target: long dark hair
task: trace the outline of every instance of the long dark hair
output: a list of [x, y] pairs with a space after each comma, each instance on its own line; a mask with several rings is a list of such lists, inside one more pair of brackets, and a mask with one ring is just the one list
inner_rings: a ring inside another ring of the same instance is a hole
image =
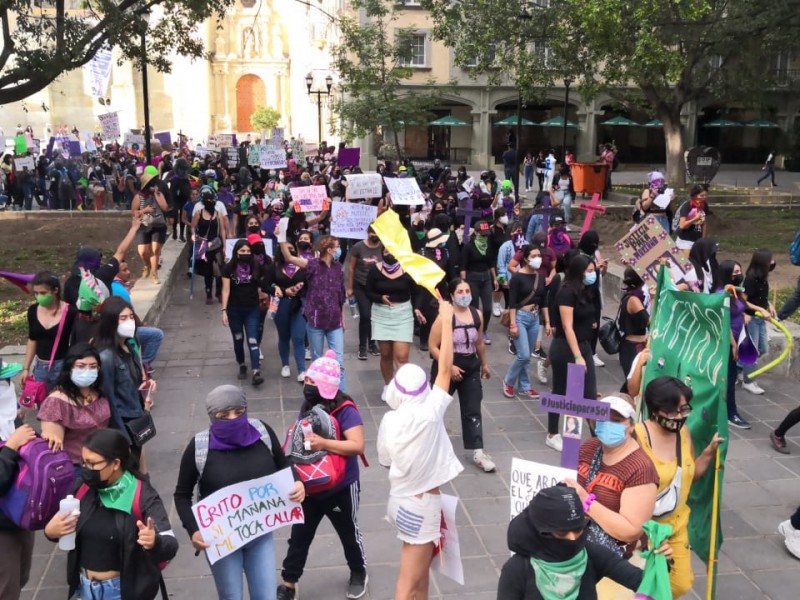
[[100, 395], [102, 388], [102, 373], [100, 369], [101, 361], [99, 353], [95, 347], [88, 343], [82, 342], [71, 346], [65, 356], [62, 369], [54, 384], [54, 388], [61, 390], [74, 402], [80, 406], [83, 406], [83, 399], [79, 389], [73, 382], [71, 378], [71, 372], [76, 361], [88, 357], [92, 357], [96, 359], [98, 364], [98, 376], [96, 381], [89, 388]]
[[772, 258], [772, 252], [768, 249], [762, 249], [764, 248], [756, 250], [753, 254], [745, 275], [752, 278], [766, 280], [768, 277], [770, 265]]
[[127, 308], [133, 310], [131, 305], [121, 297], [116, 296], [112, 296], [104, 301], [100, 313], [100, 317], [93, 343], [97, 349], [102, 350], [109, 348], [116, 350], [119, 346], [119, 337], [117, 333], [117, 329], [119, 324], [119, 316], [123, 310]]
[[728, 259], [721, 262], [718, 267], [717, 272], [717, 285], [721, 287], [732, 284], [733, 271], [736, 266], [740, 266], [740, 264], [736, 261]]
[[468, 283], [467, 281], [459, 277], [455, 277], [448, 282], [448, 293], [451, 299], [455, 293], [458, 286], [464, 283]]
[[[252, 278], [257, 278], [258, 263], [257, 262], [251, 244], [246, 239], [242, 238], [237, 240], [233, 248], [231, 256], [231, 262], [235, 264], [245, 264], [249, 266]], [[238, 256], [238, 251], [246, 246], [251, 250], [251, 254], [248, 262], [244, 263], [239, 261]]]
[[590, 298], [590, 293], [583, 281], [583, 277], [588, 267], [592, 262], [589, 258], [582, 254], [573, 257], [568, 264], [565, 274], [564, 287], [569, 288], [576, 292], [581, 303], [589, 302]]
[[718, 245], [713, 239], [707, 238], [702, 238], [694, 243], [689, 254], [689, 259], [693, 266], [698, 280], [704, 282], [704, 267], [708, 264], [712, 281], [710, 284], [710, 289], [716, 289], [718, 285], [717, 275], [718, 267], [716, 256]]
[[115, 429], [99, 429], [90, 434], [88, 438], [84, 441], [83, 446], [89, 450], [101, 456], [109, 462], [119, 459], [122, 467], [140, 480], [144, 478], [139, 471], [139, 461], [135, 454], [131, 452], [129, 439], [121, 432]]

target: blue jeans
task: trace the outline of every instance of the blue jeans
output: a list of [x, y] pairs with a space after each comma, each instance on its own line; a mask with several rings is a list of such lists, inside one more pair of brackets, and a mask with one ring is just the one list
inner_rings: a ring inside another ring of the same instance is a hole
[[260, 316], [259, 307], [245, 308], [227, 306], [227, 313], [229, 325], [233, 338], [234, 351], [236, 360], [239, 365], [245, 365], [244, 346], [244, 339], [246, 335], [250, 356], [252, 370], [260, 370], [259, 346], [257, 341]]
[[516, 358], [512, 363], [504, 379], [505, 385], [511, 386], [521, 392], [530, 391], [531, 385], [528, 370], [531, 358], [531, 353], [538, 337], [539, 325], [539, 317], [527, 311], [516, 310], [516, 322], [519, 336], [514, 340], [516, 351]]
[[238, 550], [219, 560], [210, 566], [217, 590], [219, 600], [241, 600], [245, 597], [242, 574], [246, 575], [250, 600], [275, 600], [277, 586], [273, 534], [269, 533], [250, 542]]
[[[746, 326], [748, 335], [749, 335], [760, 356], [765, 355], [768, 350], [768, 337], [765, 319], [756, 318], [752, 318]], [[749, 383], [752, 381], [748, 375], [759, 368], [756, 364], [753, 365], [742, 365], [743, 378], [745, 383]]]
[[156, 358], [164, 337], [164, 333], [161, 329], [153, 327], [139, 327], [136, 332], [141, 348], [142, 360], [145, 365], [149, 367]]
[[324, 343], [327, 339], [328, 347], [335, 351], [337, 360], [341, 368], [341, 378], [339, 388], [342, 392], [346, 391], [345, 380], [345, 370], [343, 353], [344, 349], [344, 333], [342, 328], [332, 329], [327, 330], [316, 328], [307, 323], [307, 334], [311, 351], [312, 362], [324, 354]]
[[52, 369], [48, 372], [49, 361], [42, 361], [37, 358], [33, 373], [34, 380], [46, 383], [48, 393], [51, 391], [63, 367], [63, 360], [54, 360], [53, 362]]
[[80, 588], [79, 586], [81, 600], [121, 600], [120, 577], [115, 577], [111, 579], [102, 581], [92, 581], [87, 579], [81, 573], [80, 578]]
[[524, 167], [525, 185], [525, 189], [529, 189], [533, 187], [533, 181], [534, 169], [533, 165], [525, 165]]
[[570, 223], [571, 210], [571, 206], [573, 201], [572, 195], [568, 193], [564, 193], [562, 201], [562, 206], [564, 213], [565, 223], [568, 224]]
[[290, 360], [290, 341], [293, 348], [298, 374], [305, 371], [305, 347], [306, 321], [301, 309], [291, 312], [293, 302], [288, 298], [281, 300], [274, 321], [278, 336], [278, 351], [282, 366], [289, 366]]
[[548, 226], [543, 224], [543, 215], [539, 214], [535, 214], [530, 217], [525, 235], [526, 243], [530, 244], [533, 236], [537, 231], [539, 229], [546, 232]]

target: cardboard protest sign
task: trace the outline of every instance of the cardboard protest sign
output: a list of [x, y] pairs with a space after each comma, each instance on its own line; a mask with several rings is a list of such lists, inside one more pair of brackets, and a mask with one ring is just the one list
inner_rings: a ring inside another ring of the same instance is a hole
[[145, 139], [144, 135], [138, 134], [134, 134], [130, 132], [125, 132], [123, 142], [127, 146], [133, 148], [135, 144], [137, 149], [143, 147], [145, 144]]
[[82, 151], [81, 149], [81, 145], [79, 141], [73, 141], [69, 140], [65, 145], [70, 157], [75, 157], [80, 156]]
[[[232, 254], [235, 243], [241, 238], [235, 238], [231, 239], [226, 239], [225, 258], [226, 262], [232, 258]], [[264, 242], [266, 254], [272, 257], [273, 255], [273, 251], [272, 240], [267, 238], [262, 238], [263, 242]]]
[[295, 139], [291, 143], [292, 155], [298, 164], [303, 164], [306, 162], [305, 157], [306, 156], [304, 143], [301, 140]]
[[286, 151], [282, 147], [261, 145], [259, 148], [259, 165], [261, 169], [282, 169], [287, 167]]
[[536, 494], [544, 488], [551, 487], [569, 478], [576, 479], [577, 475], [576, 470], [559, 467], [525, 460], [514, 457], [512, 460], [510, 486], [510, 518], [512, 519], [524, 510]]
[[284, 128], [280, 127], [276, 127], [271, 130], [271, 134], [269, 140], [269, 145], [280, 146], [283, 144], [284, 138]]
[[345, 168], [355, 167], [359, 165], [360, 161], [360, 148], [341, 148], [338, 153], [337, 162], [340, 167]]
[[324, 210], [327, 193], [326, 187], [322, 185], [306, 186], [292, 187], [290, 191], [292, 198], [295, 202], [295, 211], [299, 212], [320, 211]]
[[98, 116], [101, 127], [101, 137], [105, 140], [116, 140], [120, 135], [120, 128], [118, 113], [114, 112], [112, 113], [103, 114]]
[[25, 156], [21, 157], [16, 157], [13, 159], [15, 168], [18, 171], [23, 171], [24, 168], [26, 168], [30, 171], [34, 171], [34, 158], [31, 156]]
[[364, 240], [367, 236], [367, 229], [377, 216], [377, 207], [368, 205], [354, 203], [340, 202], [333, 202], [331, 212], [331, 235], [341, 238]]
[[424, 204], [425, 200], [424, 196], [415, 178], [391, 178], [387, 177], [384, 181], [391, 195], [391, 200], [394, 205], [419, 205]]
[[208, 135], [207, 140], [206, 147], [211, 151], [219, 151], [221, 147], [220, 141], [219, 140], [219, 136], [215, 135]]
[[216, 137], [220, 147], [220, 149], [233, 146], [233, 134], [218, 134]]
[[292, 502], [288, 498], [295, 484], [289, 467], [271, 475], [242, 482], [225, 487], [210, 495], [191, 507], [203, 538], [210, 546], [206, 551], [209, 562], [213, 564], [253, 540], [279, 528], [305, 521], [301, 504]]
[[372, 174], [351, 174], [346, 177], [347, 184], [346, 197], [349, 199], [356, 199], [379, 198], [382, 196], [383, 182], [382, 176], [377, 173]]
[[656, 281], [661, 259], [665, 258], [683, 274], [689, 269], [688, 261], [684, 255], [675, 245], [669, 234], [655, 217], [651, 215], [644, 219], [625, 236], [614, 245], [620, 254], [623, 262], [634, 268], [641, 277], [652, 282]]
[[456, 526], [456, 513], [458, 498], [447, 494], [441, 494], [442, 515], [441, 532], [442, 536], [438, 551], [432, 558], [431, 569], [464, 586], [463, 565], [461, 559], [459, 538]]

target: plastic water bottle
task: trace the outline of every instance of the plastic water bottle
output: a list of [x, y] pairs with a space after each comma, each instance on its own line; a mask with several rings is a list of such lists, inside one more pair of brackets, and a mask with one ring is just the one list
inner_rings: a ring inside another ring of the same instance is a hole
[[[59, 512], [63, 513], [67, 512], [76, 516], [80, 514], [80, 501], [70, 494], [67, 497], [62, 499], [59, 504]], [[59, 549], [67, 551], [74, 550], [75, 548], [76, 532], [60, 537], [58, 544]]]
[[271, 320], [275, 319], [279, 306], [280, 302], [280, 298], [276, 296], [272, 296], [269, 303], [268, 312], [268, 316]]
[[356, 300], [354, 296], [350, 296], [348, 299], [348, 303], [352, 319], [358, 319], [360, 315], [359, 316], [358, 306]]
[[310, 422], [305, 418], [301, 423], [301, 428], [304, 438], [304, 448], [307, 452], [311, 450], [309, 438], [313, 434], [313, 430]]

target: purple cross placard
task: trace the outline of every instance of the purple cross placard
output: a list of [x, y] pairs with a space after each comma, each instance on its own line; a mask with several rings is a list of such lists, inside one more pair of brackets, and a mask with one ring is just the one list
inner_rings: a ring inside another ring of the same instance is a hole
[[587, 211], [581, 230], [581, 235], [582, 235], [591, 228], [592, 223], [595, 213], [604, 214], [606, 213], [606, 207], [600, 205], [600, 194], [598, 193], [593, 194], [591, 203], [581, 203], [578, 207], [579, 209]]
[[470, 236], [469, 233], [473, 217], [482, 218], [482, 210], [474, 207], [474, 201], [472, 196], [468, 196], [465, 200], [459, 201], [459, 205], [456, 211], [456, 216], [464, 216], [464, 232], [462, 236], [462, 245], [466, 245], [469, 241]]
[[[597, 421], [608, 421], [610, 417], [610, 404], [596, 400], [583, 398], [584, 392], [585, 366], [569, 363], [568, 370], [566, 393], [562, 395], [543, 392], [540, 396], [540, 406], [541, 410], [584, 419], [588, 418]], [[561, 466], [566, 468], [577, 469], [579, 452], [581, 441], [579, 436], [562, 435], [563, 447], [561, 458]]]

